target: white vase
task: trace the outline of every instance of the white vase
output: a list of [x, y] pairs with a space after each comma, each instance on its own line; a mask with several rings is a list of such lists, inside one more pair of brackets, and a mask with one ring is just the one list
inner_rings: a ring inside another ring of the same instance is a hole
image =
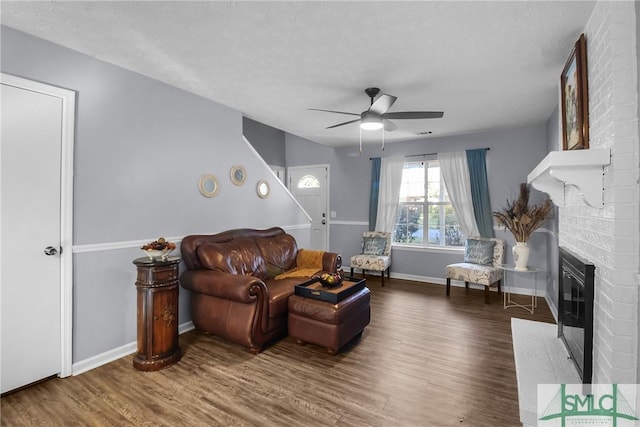
[[515, 270], [520, 271], [527, 271], [527, 266], [529, 255], [529, 249], [526, 242], [516, 242], [515, 246], [512, 247], [512, 250], [515, 267]]

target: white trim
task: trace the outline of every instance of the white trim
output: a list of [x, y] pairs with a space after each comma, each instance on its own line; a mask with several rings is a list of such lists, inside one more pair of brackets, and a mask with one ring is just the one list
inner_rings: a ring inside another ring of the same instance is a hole
[[[147, 243], [155, 239], [147, 239], [145, 240], [122, 241], [101, 243], [74, 245], [73, 248], [73, 253], [81, 253], [114, 250], [133, 248], [140, 248]], [[175, 243], [178, 247], [183, 238], [184, 237], [168, 237], [166, 240]]]
[[330, 164], [326, 164], [326, 194], [325, 217], [325, 234], [326, 232], [325, 245], [324, 250], [328, 251], [330, 247], [331, 239], [331, 232], [330, 234], [331, 227], [331, 223], [330, 214], [331, 210], [330, 206], [331, 198], [330, 168]]
[[285, 226], [281, 226], [285, 231], [294, 230], [309, 229], [311, 228], [311, 224], [309, 223], [305, 224], [293, 225]]
[[333, 220], [329, 223], [332, 225], [354, 226], [364, 226], [368, 227], [369, 224], [368, 221], [339, 221]]
[[[141, 248], [142, 246], [150, 241], [155, 239], [150, 238], [146, 239], [127, 241], [122, 241], [99, 243], [87, 244], [73, 245], [72, 250], [74, 254], [81, 253], [99, 252], [102, 251], [126, 249], [135, 248]], [[285, 230], [284, 231], [310, 229], [310, 224], [298, 224], [296, 225], [279, 226]], [[181, 242], [185, 236], [175, 236], [173, 237], [167, 237], [166, 240], [174, 243], [179, 247]], [[207, 232], [205, 233], [191, 233], [194, 234], [211, 235], [217, 232]]]
[[[83, 373], [132, 354], [137, 351], [137, 341], [135, 341], [110, 350], [73, 364], [73, 375], [79, 375]], [[192, 330], [195, 328], [192, 322], [188, 321], [178, 326], [178, 333], [181, 334]]]
[[450, 254], [464, 254], [464, 247], [454, 247], [450, 246], [446, 247], [432, 246], [413, 246], [395, 243], [392, 243], [392, 250], [402, 251], [417, 252], [432, 252]]
[[137, 342], [132, 342], [110, 350], [73, 364], [73, 376], [78, 375], [101, 366], [136, 352], [137, 348]]
[[442, 285], [446, 285], [446, 280], [440, 277], [433, 277], [413, 275], [400, 273], [395, 273], [391, 272], [390, 277], [393, 278], [412, 281], [428, 283]]
[[60, 216], [61, 220], [60, 227], [60, 300], [61, 316], [60, 320], [61, 336], [61, 355], [60, 377], [66, 377], [72, 374], [72, 337], [73, 303], [72, 295], [73, 281], [73, 258], [71, 249], [73, 240], [73, 191], [75, 120], [75, 106], [76, 92], [3, 73], [0, 73], [0, 83], [40, 93], [59, 98], [62, 104], [61, 145], [60, 173], [61, 177]]

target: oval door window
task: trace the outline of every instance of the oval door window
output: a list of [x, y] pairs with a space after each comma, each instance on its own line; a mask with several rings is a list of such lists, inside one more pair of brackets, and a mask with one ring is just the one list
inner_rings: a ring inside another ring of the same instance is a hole
[[298, 182], [297, 187], [300, 188], [320, 188], [320, 184], [319, 179], [312, 175], [304, 175]]

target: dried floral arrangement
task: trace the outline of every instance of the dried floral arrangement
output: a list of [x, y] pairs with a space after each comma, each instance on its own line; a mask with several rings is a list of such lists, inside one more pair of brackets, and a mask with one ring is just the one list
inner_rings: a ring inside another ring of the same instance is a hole
[[500, 211], [493, 212], [493, 216], [495, 216], [499, 225], [503, 226], [514, 234], [516, 242], [526, 242], [534, 231], [541, 226], [544, 221], [551, 216], [551, 210], [552, 204], [549, 198], [541, 205], [529, 206], [529, 201], [530, 189], [527, 183], [521, 183], [519, 195], [517, 199], [513, 201], [507, 200], [507, 206]]

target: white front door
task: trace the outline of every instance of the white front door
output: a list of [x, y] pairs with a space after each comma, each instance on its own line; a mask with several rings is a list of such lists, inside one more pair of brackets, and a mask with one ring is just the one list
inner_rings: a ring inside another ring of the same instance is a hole
[[310, 249], [323, 250], [328, 250], [329, 233], [328, 218], [329, 214], [328, 195], [329, 170], [328, 165], [315, 165], [313, 166], [290, 167], [287, 174], [289, 178], [289, 189], [292, 194], [312, 219], [311, 226]]
[[[70, 355], [63, 351], [63, 306], [61, 248], [61, 182], [62, 143], [66, 130], [64, 120], [66, 107], [63, 98], [8, 84], [3, 74], [1, 89], [1, 127], [0, 150], [1, 172], [0, 176], [1, 196], [0, 204], [1, 316], [1, 389], [3, 393], [53, 375], [64, 373], [63, 364], [70, 362]], [[70, 244], [66, 249], [71, 252]]]

